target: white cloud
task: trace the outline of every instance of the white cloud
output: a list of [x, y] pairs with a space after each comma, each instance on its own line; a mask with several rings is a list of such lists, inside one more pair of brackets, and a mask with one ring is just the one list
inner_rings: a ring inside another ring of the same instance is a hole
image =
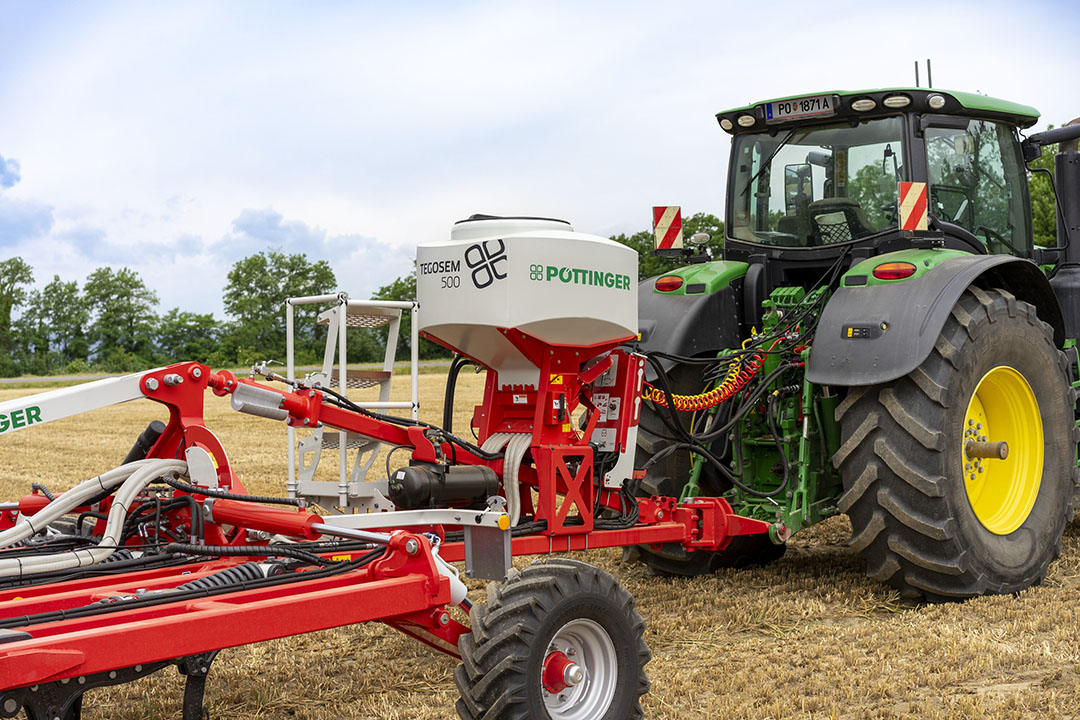
[[445, 236], [453, 222], [476, 212], [566, 217], [582, 231], [606, 234], [647, 228], [650, 205], [672, 203], [721, 215], [728, 142], [712, 115], [722, 109], [788, 93], [911, 84], [914, 59], [933, 58], [935, 83], [1032, 103], [1057, 125], [1080, 113], [1062, 84], [1066, 69], [1080, 66], [1080, 52], [1068, 33], [1080, 11], [1059, 2], [1029, 2], [1024, 12], [1056, 18], [1039, 26], [1039, 42], [1020, 43], [1004, 2], [914, 3], [898, 9], [858, 2], [740, 4], [699, 1], [658, 6], [653, 3], [330, 3], [302, 7], [284, 3], [93, 4], [5, 23], [20, 41], [0, 50], [0, 140], [5, 157], [19, 157], [22, 181], [4, 192], [9, 218], [16, 214], [38, 241], [8, 242], [5, 251], [25, 251], [39, 278], [79, 279], [95, 261], [128, 264], [157, 289], [166, 307], [220, 312], [220, 289], [231, 260], [276, 242], [334, 264], [344, 290], [361, 297], [406, 271], [416, 243]]

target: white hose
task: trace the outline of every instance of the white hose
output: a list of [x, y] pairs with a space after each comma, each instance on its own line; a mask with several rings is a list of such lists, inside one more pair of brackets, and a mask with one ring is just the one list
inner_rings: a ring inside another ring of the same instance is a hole
[[517, 526], [521, 513], [520, 487], [518, 478], [520, 465], [531, 444], [532, 436], [528, 433], [503, 433], [493, 433], [484, 443], [481, 448], [484, 452], [496, 453], [506, 446], [503, 469], [503, 487], [507, 502], [507, 512], [511, 521], [511, 526]]
[[[503, 484], [504, 492], [507, 503], [507, 513], [512, 517], [515, 504], [514, 500], [516, 495], [515, 490], [517, 489], [516, 476], [512, 484], [509, 476], [510, 468], [509, 462], [504, 458]], [[485, 440], [481, 447], [482, 450], [489, 453], [498, 453], [514, 437], [514, 433], [500, 432], [502, 433], [494, 433]]]
[[14, 527], [0, 534], [0, 549], [34, 534], [58, 518], [80, 506], [101, 492], [122, 485], [114, 496], [107, 519], [105, 532], [98, 547], [40, 556], [0, 559], [0, 577], [19, 576], [69, 569], [99, 563], [114, 553], [131, 503], [151, 481], [170, 471], [185, 472], [188, 465], [181, 460], [142, 460], [127, 464], [84, 482], [64, 494], [33, 516], [25, 518]]

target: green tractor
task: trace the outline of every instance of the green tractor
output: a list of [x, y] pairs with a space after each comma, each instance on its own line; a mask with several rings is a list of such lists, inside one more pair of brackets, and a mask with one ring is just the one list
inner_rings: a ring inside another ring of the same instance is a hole
[[[1078, 496], [1076, 396], [1080, 311], [1080, 124], [1020, 138], [1040, 117], [1032, 107], [967, 93], [901, 88], [778, 99], [718, 113], [719, 125], [732, 136], [723, 260], [687, 256], [687, 265], [639, 286], [640, 350], [649, 358], [638, 449], [639, 495], [723, 496], [739, 514], [771, 522], [769, 535], [738, 538], [721, 552], [688, 552], [678, 545], [640, 546], [631, 553], [659, 573], [692, 575], [779, 558], [789, 535], [840, 512], [852, 523], [851, 545], [865, 558], [868, 576], [894, 586], [903, 597], [943, 600], [1017, 591], [1041, 582], [1060, 548]], [[1059, 220], [1057, 248], [1036, 248], [1033, 243], [1027, 164], [1052, 143], [1060, 143], [1055, 170]]]

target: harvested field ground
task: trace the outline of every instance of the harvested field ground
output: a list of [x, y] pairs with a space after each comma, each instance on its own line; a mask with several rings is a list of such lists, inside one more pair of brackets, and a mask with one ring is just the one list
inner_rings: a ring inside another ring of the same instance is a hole
[[[845, 518], [836, 518], [794, 537], [786, 557], [766, 568], [721, 573], [692, 580], [653, 577], [640, 565], [622, 564], [618, 550], [574, 555], [611, 571], [637, 599], [654, 657], [647, 669], [654, 685], [644, 700], [647, 718], [1080, 718], [1080, 522], [1067, 527], [1063, 557], [1054, 563], [1044, 584], [1016, 596], [981, 598], [960, 604], [908, 606], [883, 587], [864, 578], [859, 558], [845, 545], [850, 530]], [[417, 720], [455, 717], [454, 661], [377, 624], [367, 624], [228, 650], [221, 653], [210, 676], [206, 700], [214, 718], [388, 718]], [[16, 499], [38, 480], [59, 491], [118, 464], [146, 422], [163, 414], [155, 403], [139, 401], [4, 436], [0, 442], [0, 500]], [[285, 494], [285, 433], [280, 424], [232, 412], [226, 400], [207, 395], [207, 423], [221, 438], [241, 479], [252, 493]], [[137, 683], [88, 693], [82, 717], [89, 719], [178, 718], [184, 682], [174, 670], [167, 670]], [[462, 374], [454, 426], [462, 432], [482, 389], [482, 376]], [[437, 423], [441, 417], [443, 372], [421, 376], [423, 418]], [[0, 390], [0, 401], [36, 392], [21, 388]], [[483, 591], [477, 583], [470, 595], [482, 601]], [[395, 397], [408, 396], [403, 382]]]

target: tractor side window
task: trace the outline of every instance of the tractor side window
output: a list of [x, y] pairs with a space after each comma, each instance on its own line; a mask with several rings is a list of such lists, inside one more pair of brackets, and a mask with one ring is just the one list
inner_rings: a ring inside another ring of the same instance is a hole
[[925, 133], [930, 186], [930, 212], [940, 219], [963, 227], [984, 242], [990, 252], [1026, 256], [1031, 256], [1031, 232], [1025, 187], [1026, 177], [1014, 128], [985, 120], [971, 120], [965, 129], [929, 127]]

